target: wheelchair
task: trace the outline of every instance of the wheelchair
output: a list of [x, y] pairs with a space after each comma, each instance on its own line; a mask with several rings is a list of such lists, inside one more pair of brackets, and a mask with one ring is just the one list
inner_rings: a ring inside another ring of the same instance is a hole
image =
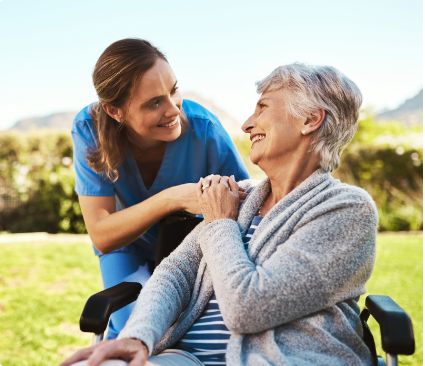
[[[412, 355], [415, 350], [415, 343], [412, 323], [408, 314], [394, 301], [390, 297], [382, 295], [368, 295], [365, 301], [365, 306], [360, 315], [363, 331], [363, 339], [370, 350], [377, 366], [398, 366], [398, 355]], [[141, 284], [133, 282], [124, 282], [99, 292], [91, 296], [87, 301], [80, 318], [80, 331], [94, 333], [93, 344], [100, 342], [107, 327], [110, 315], [114, 312], [136, 300], [142, 288]], [[185, 213], [176, 213], [165, 218], [159, 222], [159, 232], [154, 267], [176, 247], [184, 238], [202, 219]], [[380, 329], [382, 348], [386, 354], [385, 359], [377, 354], [374, 339], [367, 322], [371, 315], [376, 320]]]

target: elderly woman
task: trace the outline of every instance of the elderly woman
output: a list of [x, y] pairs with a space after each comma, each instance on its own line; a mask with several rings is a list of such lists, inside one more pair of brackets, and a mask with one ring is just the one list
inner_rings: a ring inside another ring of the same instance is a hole
[[353, 82], [332, 67], [294, 64], [279, 67], [258, 84], [259, 99], [253, 114], [242, 127], [252, 141], [250, 159], [266, 173], [267, 178], [258, 184], [250, 181], [239, 182], [248, 194], [244, 202], [239, 203], [238, 186], [232, 177], [213, 176], [202, 179], [198, 185], [198, 194], [205, 220], [194, 229], [174, 252], [160, 264], [142, 291], [132, 315], [117, 340], [104, 342], [99, 345], [80, 351], [68, 360], [64, 365], [83, 359], [90, 365], [97, 365], [107, 359], [120, 359], [136, 365], [372, 365], [372, 357], [363, 341], [357, 298], [365, 291], [364, 286], [372, 271], [374, 260], [377, 215], [375, 206], [369, 195], [361, 189], [342, 183], [331, 176], [330, 172], [337, 167], [342, 149], [352, 138], [356, 130], [361, 97], [360, 91]]

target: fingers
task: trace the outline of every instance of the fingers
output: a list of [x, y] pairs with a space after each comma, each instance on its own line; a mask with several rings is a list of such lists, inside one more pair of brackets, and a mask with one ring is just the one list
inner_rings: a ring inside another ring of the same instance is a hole
[[222, 176], [220, 179], [219, 183], [225, 186], [226, 188], [231, 189], [229, 183], [229, 177], [225, 176]]
[[[233, 192], [236, 193], [240, 190], [242, 191], [237, 184], [234, 179], [234, 175], [230, 176], [231, 177], [226, 176], [214, 175], [210, 175], [208, 176], [200, 179], [200, 180], [197, 185], [197, 189], [201, 191], [201, 194], [205, 192], [209, 189], [214, 187], [220, 184], [224, 186]], [[231, 180], [233, 183], [233, 185], [230, 184]]]
[[215, 186], [220, 183], [221, 179], [223, 179], [223, 185], [227, 185], [225, 186], [228, 187], [227, 183], [225, 183], [225, 177], [221, 177], [220, 175], [210, 175], [208, 176], [200, 179], [201, 187], [201, 193], [206, 192], [210, 187]]
[[246, 199], [247, 195], [247, 193], [239, 191], [238, 193], [239, 195], [239, 200], [242, 201]]
[[123, 339], [124, 340], [113, 340], [105, 341], [99, 344], [99, 345], [93, 352], [87, 360], [87, 366], [96, 366], [100, 365], [104, 361], [113, 358], [124, 358], [129, 355], [129, 350], [127, 349], [125, 341], [128, 341]]
[[229, 180], [229, 184], [230, 188], [233, 193], [238, 194], [239, 192], [239, 187], [235, 180], [234, 181], [234, 177], [233, 174]]
[[221, 176], [219, 175], [212, 175], [210, 176], [211, 186], [214, 186], [220, 183]]
[[80, 350], [76, 352], [71, 356], [61, 363], [59, 366], [67, 366], [72, 365], [72, 364], [82, 360], [86, 360], [92, 353], [94, 350], [98, 345], [93, 345], [93, 346], [83, 349]]
[[87, 360], [87, 365], [90, 366], [96, 366], [100, 365], [102, 361], [107, 360], [109, 354], [108, 350], [109, 351], [111, 347], [114, 348], [114, 346], [111, 342], [105, 341], [105, 343], [102, 343], [98, 345], [100, 346], [96, 348]]
[[207, 178], [201, 178], [200, 183], [201, 181], [201, 190], [203, 191], [208, 188], [210, 187], [211, 183], [211, 181]]
[[211, 184], [211, 188], [216, 187], [219, 185], [221, 185], [229, 189], [230, 189], [229, 183], [229, 177], [227, 176], [214, 175], [210, 175], [209, 177]]
[[120, 339], [122, 340], [103, 341], [96, 345], [79, 351], [63, 362], [60, 366], [69, 366], [81, 360], [87, 360], [86, 362], [88, 366], [98, 366], [104, 361], [115, 358], [131, 361], [130, 365], [144, 365], [148, 356], [148, 351], [145, 345], [138, 340], [130, 339]]
[[129, 364], [129, 366], [144, 366], [147, 360], [148, 355], [146, 350], [142, 350], [138, 352], [137, 352], [133, 359]]

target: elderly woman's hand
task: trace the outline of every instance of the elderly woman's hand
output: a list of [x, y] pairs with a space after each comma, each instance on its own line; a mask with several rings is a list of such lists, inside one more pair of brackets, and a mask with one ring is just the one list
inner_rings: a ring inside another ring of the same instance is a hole
[[145, 365], [145, 363], [148, 358], [148, 350], [145, 344], [139, 340], [127, 338], [125, 338], [118, 340], [111, 340], [103, 341], [95, 345], [78, 351], [63, 362], [59, 366], [69, 366], [79, 361], [86, 360], [86, 366], [95, 366], [99, 365], [104, 361], [110, 359], [120, 359], [128, 362], [130, 366], [140, 366]]
[[233, 177], [229, 177], [216, 175], [212, 175], [205, 178], [201, 178], [197, 185], [197, 194], [203, 216], [205, 221], [209, 222], [220, 219], [229, 218], [235, 220], [237, 219], [240, 198], [239, 187]]

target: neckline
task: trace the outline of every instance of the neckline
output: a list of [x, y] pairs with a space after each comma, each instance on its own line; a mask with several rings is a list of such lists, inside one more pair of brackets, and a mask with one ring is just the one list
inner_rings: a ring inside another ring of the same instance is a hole
[[158, 184], [158, 182], [163, 174], [163, 172], [166, 168], [168, 166], [168, 162], [169, 158], [171, 145], [175, 142], [180, 139], [180, 136], [177, 140], [170, 142], [166, 142], [165, 148], [162, 160], [160, 166], [156, 175], [151, 185], [147, 187], [143, 179], [142, 175], [140, 171], [135, 157], [133, 153], [130, 154], [131, 163], [132, 167], [136, 172], [137, 181], [140, 186], [145, 192], [149, 192], [153, 191]]
[[187, 137], [189, 128], [187, 128], [176, 140], [166, 143], [163, 157], [158, 171], [152, 183], [149, 188], [147, 188], [144, 181], [135, 158], [131, 152], [130, 157], [130, 162], [132, 167], [136, 172], [136, 177], [139, 185], [143, 191], [148, 193], [153, 194], [165, 188], [161, 186], [161, 182], [165, 182], [167, 181], [166, 177], [170, 174], [169, 169], [172, 165], [172, 157], [178, 155], [174, 153], [180, 144], [184, 143], [184, 141]]

